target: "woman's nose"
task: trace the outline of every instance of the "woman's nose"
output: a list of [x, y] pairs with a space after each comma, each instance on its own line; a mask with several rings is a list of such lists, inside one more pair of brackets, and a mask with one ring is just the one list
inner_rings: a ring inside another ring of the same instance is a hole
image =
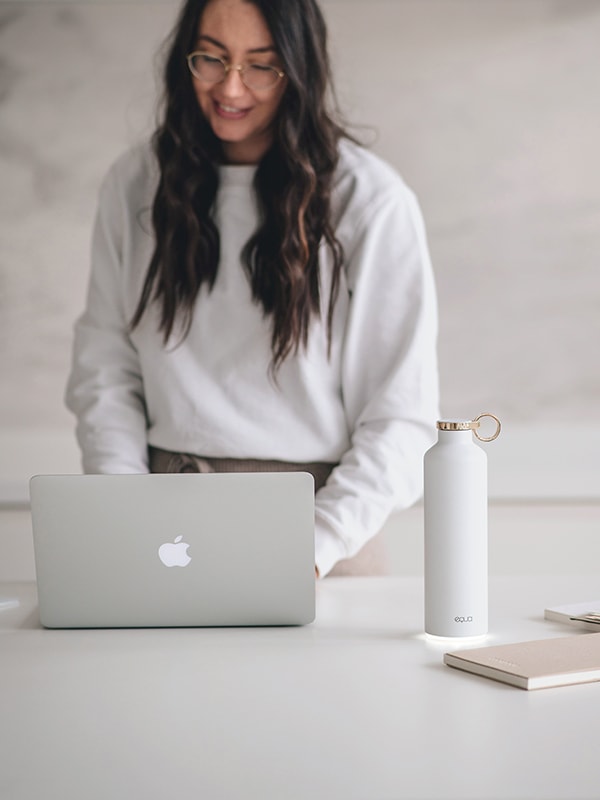
[[242, 80], [241, 65], [228, 65], [225, 77], [222, 83], [223, 88], [226, 95], [232, 97], [241, 95], [247, 90]]

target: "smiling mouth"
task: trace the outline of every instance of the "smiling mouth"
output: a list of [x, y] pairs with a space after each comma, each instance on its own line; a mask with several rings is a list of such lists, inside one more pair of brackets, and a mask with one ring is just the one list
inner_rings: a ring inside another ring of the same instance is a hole
[[231, 119], [241, 119], [249, 113], [250, 109], [242, 109], [224, 104], [214, 100], [215, 109], [220, 116]]

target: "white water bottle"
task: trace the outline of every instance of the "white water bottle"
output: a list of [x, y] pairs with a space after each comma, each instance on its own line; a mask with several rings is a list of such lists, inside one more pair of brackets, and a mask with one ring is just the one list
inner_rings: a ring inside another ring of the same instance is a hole
[[[481, 636], [488, 632], [488, 542], [487, 519], [487, 455], [474, 441], [474, 435], [481, 441], [493, 441], [500, 433], [500, 422], [494, 415], [485, 413], [472, 420], [438, 421], [438, 441], [424, 456], [424, 522], [425, 632], [431, 635], [446, 637]], [[496, 423], [496, 432], [491, 436], [482, 438], [477, 431], [483, 417], [491, 417]]]

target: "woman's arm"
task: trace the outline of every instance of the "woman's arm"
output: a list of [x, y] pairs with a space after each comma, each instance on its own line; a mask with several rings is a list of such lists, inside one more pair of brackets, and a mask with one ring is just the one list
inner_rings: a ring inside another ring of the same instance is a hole
[[114, 169], [103, 183], [92, 241], [92, 265], [85, 310], [75, 326], [72, 366], [66, 390], [66, 405], [77, 416], [77, 436], [81, 451], [83, 470], [89, 473], [139, 473], [148, 471], [146, 433], [147, 427], [143, 384], [137, 352], [128, 333], [129, 321], [126, 311], [123, 270], [123, 232], [126, 218], [122, 195], [118, 189], [117, 175]]
[[353, 556], [373, 536], [378, 533], [393, 509], [409, 507], [422, 493], [422, 456], [434, 441], [439, 399], [436, 346], [437, 340], [437, 304], [433, 277], [421, 214], [413, 194], [402, 184], [370, 206], [357, 230], [351, 252], [347, 253], [346, 272], [350, 297], [350, 309], [345, 333], [342, 372], [342, 392], [352, 444], [316, 498], [316, 562], [319, 574], [324, 577], [338, 560]]

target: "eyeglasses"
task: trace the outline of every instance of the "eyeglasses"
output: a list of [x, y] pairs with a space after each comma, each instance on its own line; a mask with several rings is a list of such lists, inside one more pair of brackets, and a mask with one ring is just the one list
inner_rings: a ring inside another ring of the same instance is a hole
[[206, 83], [219, 83], [223, 81], [231, 70], [237, 70], [244, 85], [248, 88], [255, 90], [264, 90], [273, 88], [286, 73], [270, 65], [256, 63], [235, 65], [229, 64], [222, 58], [203, 51], [196, 51], [187, 55], [187, 63], [192, 74], [199, 80]]

